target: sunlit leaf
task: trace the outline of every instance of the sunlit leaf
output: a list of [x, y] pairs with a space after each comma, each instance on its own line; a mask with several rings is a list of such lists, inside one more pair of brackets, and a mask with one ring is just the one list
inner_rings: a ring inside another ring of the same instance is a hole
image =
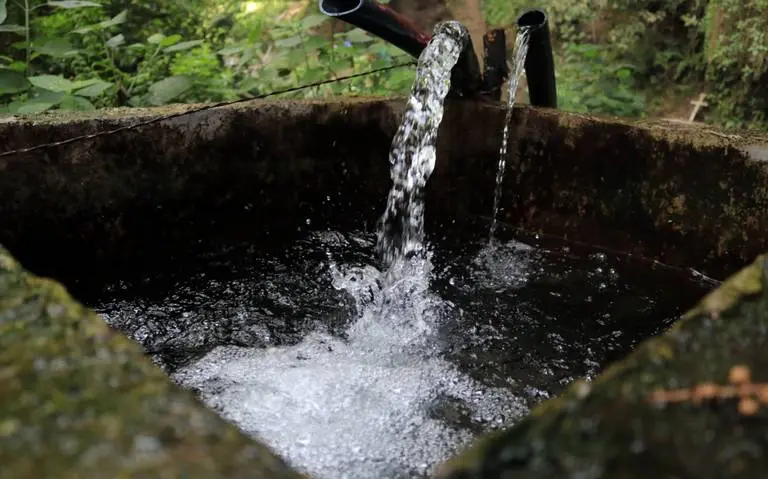
[[361, 29], [355, 28], [344, 34], [345, 38], [350, 41], [354, 43], [367, 42], [373, 40], [373, 39], [368, 33]]
[[196, 47], [202, 44], [204, 42], [201, 40], [192, 40], [178, 43], [163, 50], [168, 53], [186, 50]]
[[183, 75], [179, 75], [166, 78], [155, 83], [149, 87], [149, 95], [148, 99], [151, 104], [156, 105], [160, 105], [165, 104], [176, 98], [188, 90], [193, 87], [193, 81], [191, 77]]
[[24, 75], [16, 71], [5, 69], [0, 69], [0, 94], [12, 94], [27, 90], [30, 85], [28, 81]]
[[127, 19], [128, 14], [128, 10], [123, 10], [111, 19], [101, 23], [106, 26], [111, 26], [120, 24], [124, 23]]
[[114, 83], [98, 80], [96, 83], [81, 89], [76, 90], [74, 93], [79, 96], [93, 98], [98, 96], [111, 87]]
[[101, 7], [101, 4], [89, 1], [75, 0], [63, 0], [57, 1], [53, 0], [49, 0], [47, 3], [48, 6], [63, 8], [67, 9], [89, 7]]
[[6, 0], [0, 0], [0, 24], [2, 24], [7, 18], [7, 11]]
[[166, 37], [164, 34], [160, 33], [157, 33], [152, 35], [146, 40], [150, 43], [153, 44], [158, 44], [163, 41]]
[[108, 47], [115, 48], [119, 46], [125, 42], [125, 38], [123, 34], [119, 34], [112, 37], [108, 40], [107, 40], [106, 44]]
[[28, 77], [28, 81], [37, 87], [55, 92], [68, 92], [74, 89], [77, 85], [70, 81], [60, 76], [50, 75], [42, 75], [36, 76]]
[[173, 45], [177, 43], [182, 39], [181, 35], [177, 34], [176, 34], [165, 37], [158, 43], [162, 47], [167, 47]]

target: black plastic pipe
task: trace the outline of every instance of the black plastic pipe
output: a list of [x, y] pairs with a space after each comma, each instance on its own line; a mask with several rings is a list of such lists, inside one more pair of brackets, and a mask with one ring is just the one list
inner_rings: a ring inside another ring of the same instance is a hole
[[383, 39], [406, 52], [415, 58], [419, 57], [431, 38], [429, 34], [425, 33], [406, 17], [385, 6], [373, 0], [320, 0], [319, 5], [321, 12], [326, 15], [338, 18]]
[[[319, 6], [322, 13], [329, 16], [337, 18], [364, 30], [382, 39], [399, 48], [414, 57], [418, 58], [433, 36], [425, 33], [406, 17], [385, 6], [373, 0], [319, 0]], [[474, 52], [471, 38], [468, 38], [465, 46], [452, 73], [449, 96], [470, 98], [480, 96], [483, 85], [482, 75], [480, 71], [479, 62]]]
[[519, 17], [517, 21], [518, 29], [529, 28], [529, 45], [525, 65], [530, 104], [534, 106], [557, 108], [557, 96], [554, 63], [547, 16], [542, 10], [534, 9], [526, 12]]

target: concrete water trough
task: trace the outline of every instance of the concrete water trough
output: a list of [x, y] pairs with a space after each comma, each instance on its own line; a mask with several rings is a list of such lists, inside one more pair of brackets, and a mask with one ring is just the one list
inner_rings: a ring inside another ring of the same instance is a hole
[[[158, 273], [182, 273], [204, 265], [212, 250], [245, 243], [267, 250], [322, 229], [373, 231], [390, 186], [388, 150], [404, 108], [404, 101], [360, 99], [318, 102], [262, 101], [204, 111], [84, 141], [0, 158], [0, 280], [0, 478], [219, 477], [301, 477], [288, 463], [205, 407], [192, 393], [174, 384], [138, 343], [113, 329], [87, 307], [106, 285], [145, 284]], [[544, 239], [597, 248], [666, 268], [690, 269], [724, 282], [699, 302], [681, 297], [679, 308], [689, 311], [668, 330], [601, 364], [598, 377], [572, 383], [515, 424], [480, 439], [438, 469], [442, 478], [531, 477], [629, 478], [652, 477], [760, 477], [768, 471], [767, 392], [759, 383], [768, 383], [768, 260], [760, 256], [768, 247], [768, 138], [742, 133], [728, 134], [709, 127], [609, 120], [521, 106], [513, 113], [511, 153], [504, 183], [502, 217], [508, 236]], [[483, 235], [491, 209], [504, 110], [496, 105], [451, 100], [440, 128], [436, 169], [426, 188], [427, 234], [457, 237]], [[0, 122], [0, 150], [9, 151], [119, 127], [189, 108], [183, 106], [11, 119]], [[681, 286], [672, 281], [660, 287], [671, 291]]]

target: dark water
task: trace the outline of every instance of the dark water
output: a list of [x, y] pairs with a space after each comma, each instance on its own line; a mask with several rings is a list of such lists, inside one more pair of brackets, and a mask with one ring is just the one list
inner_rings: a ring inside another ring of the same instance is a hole
[[[432, 244], [433, 253], [429, 290], [397, 315], [430, 315], [427, 327], [435, 329], [428, 353], [418, 352], [397, 328], [387, 329], [366, 302], [378, 293], [372, 234], [317, 232], [294, 244], [262, 250], [243, 245], [212, 253], [187, 269], [170, 274], [157, 273], [138, 284], [113, 286], [91, 302], [107, 321], [141, 343], [179, 383], [198, 392], [206, 403], [245, 431], [265, 440], [295, 464], [321, 477], [420, 477], [476, 434], [517, 421], [535, 403], [558, 393], [575, 378], [595, 376], [603, 366], [626, 355], [638, 342], [665, 329], [686, 309], [693, 305], [713, 284], [686, 272], [557, 243], [543, 244], [504, 241], [491, 248], [486, 243], [443, 239]], [[341, 280], [333, 275], [334, 268], [348, 271]]]

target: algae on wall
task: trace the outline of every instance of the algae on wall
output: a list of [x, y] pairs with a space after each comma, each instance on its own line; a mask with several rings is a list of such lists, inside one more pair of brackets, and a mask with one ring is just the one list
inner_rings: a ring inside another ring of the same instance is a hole
[[0, 246], [0, 478], [19, 479], [108, 479], [132, 477], [185, 478], [302, 478], [264, 446], [252, 441], [198, 402], [191, 393], [171, 383], [167, 376], [146, 357], [139, 346], [107, 326], [100, 317], [72, 299], [60, 284], [29, 274]]

